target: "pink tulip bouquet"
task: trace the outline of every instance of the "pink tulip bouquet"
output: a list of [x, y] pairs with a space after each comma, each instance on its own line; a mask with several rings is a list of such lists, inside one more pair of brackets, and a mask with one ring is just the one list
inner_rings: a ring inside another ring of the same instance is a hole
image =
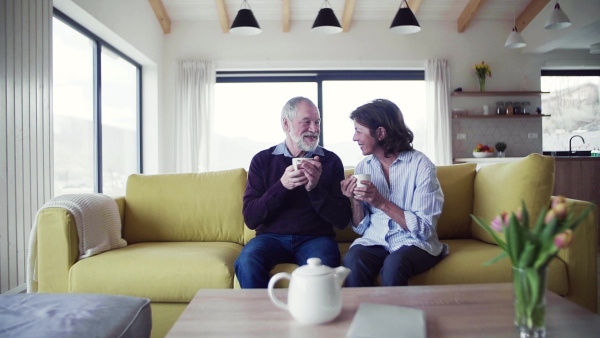
[[[574, 229], [586, 218], [592, 206], [589, 207], [577, 217], [568, 210], [566, 200], [563, 196], [552, 197], [551, 207], [542, 209], [533, 227], [529, 227], [529, 215], [524, 203], [516, 211], [509, 213], [503, 211], [490, 222], [485, 222], [475, 216], [471, 215], [475, 222], [491, 235], [497, 244], [503, 251], [500, 255], [485, 264], [491, 264], [506, 257], [510, 258], [513, 268], [513, 281], [515, 297], [515, 324], [519, 329], [522, 336], [545, 337], [545, 297], [547, 266], [560, 249], [567, 248], [571, 243]], [[498, 234], [503, 232], [505, 240]]]

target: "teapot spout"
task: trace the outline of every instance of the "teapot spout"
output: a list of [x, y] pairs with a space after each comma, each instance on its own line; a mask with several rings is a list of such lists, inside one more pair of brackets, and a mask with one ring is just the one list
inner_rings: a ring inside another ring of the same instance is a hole
[[345, 267], [341, 266], [334, 269], [334, 273], [339, 286], [342, 287], [345, 280], [351, 271], [351, 270]]

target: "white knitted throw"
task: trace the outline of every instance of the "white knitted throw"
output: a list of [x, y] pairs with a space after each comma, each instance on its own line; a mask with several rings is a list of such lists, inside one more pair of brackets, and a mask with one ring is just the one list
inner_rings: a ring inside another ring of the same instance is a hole
[[55, 197], [43, 205], [36, 215], [30, 234], [27, 267], [27, 292], [37, 292], [37, 219], [40, 212], [47, 208], [63, 208], [69, 211], [74, 217], [77, 229], [79, 241], [79, 260], [110, 250], [124, 247], [128, 244], [121, 236], [122, 227], [118, 207], [114, 199], [104, 194], [68, 194]]

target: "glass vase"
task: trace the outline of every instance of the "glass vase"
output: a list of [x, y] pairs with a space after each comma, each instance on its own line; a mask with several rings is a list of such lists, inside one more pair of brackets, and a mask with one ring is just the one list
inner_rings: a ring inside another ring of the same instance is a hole
[[497, 156], [499, 158], [504, 158], [505, 156], [505, 155], [504, 151], [498, 151]]
[[539, 337], [545, 337], [545, 319], [546, 307], [545, 294], [547, 282], [547, 267], [544, 266], [538, 269], [532, 267], [524, 268], [519, 268], [513, 267], [514, 308], [515, 310], [515, 324], [519, 332], [520, 338]]
[[485, 91], [485, 86], [486, 78], [484, 77], [480, 77], [478, 78], [479, 80], [479, 86], [481, 92]]

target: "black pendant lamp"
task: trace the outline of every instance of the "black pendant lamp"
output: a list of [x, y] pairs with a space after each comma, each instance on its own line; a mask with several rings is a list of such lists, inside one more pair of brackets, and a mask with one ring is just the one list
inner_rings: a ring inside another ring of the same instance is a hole
[[[410, 9], [406, 0], [402, 0], [400, 7], [390, 27], [391, 31], [398, 34], [410, 34], [418, 32], [422, 29], [421, 28], [414, 14]], [[404, 3], [405, 7], [402, 6]]]
[[319, 12], [312, 27], [312, 31], [317, 33], [324, 34], [333, 34], [341, 32], [343, 30], [328, 1], [329, 0], [325, 0], [322, 7]]
[[256, 35], [261, 33], [262, 31], [249, 5], [246, 0], [244, 0], [240, 9], [230, 28], [230, 32], [237, 35]]

